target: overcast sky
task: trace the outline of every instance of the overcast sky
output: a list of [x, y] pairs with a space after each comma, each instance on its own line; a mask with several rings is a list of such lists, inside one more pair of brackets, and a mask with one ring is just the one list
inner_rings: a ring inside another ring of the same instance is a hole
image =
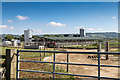
[[2, 26], [2, 33], [23, 34], [21, 33], [23, 33], [25, 29], [33, 29], [33, 34], [56, 34], [71, 33], [75, 33], [73, 34], [79, 33], [79, 28], [84, 27], [86, 32], [117, 32], [118, 30], [118, 3], [116, 2], [58, 2], [60, 3], [56, 2], [4, 2], [6, 3], [2, 3], [2, 21], [3, 25], [0, 25], [0, 29]]

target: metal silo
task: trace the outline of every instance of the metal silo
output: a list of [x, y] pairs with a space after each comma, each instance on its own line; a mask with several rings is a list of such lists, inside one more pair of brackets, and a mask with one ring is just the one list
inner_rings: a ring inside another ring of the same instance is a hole
[[31, 42], [32, 36], [32, 32], [34, 32], [30, 29], [26, 30], [24, 30], [24, 39], [25, 43], [27, 43]]
[[84, 37], [85, 35], [84, 29], [82, 28], [80, 28], [80, 37]]

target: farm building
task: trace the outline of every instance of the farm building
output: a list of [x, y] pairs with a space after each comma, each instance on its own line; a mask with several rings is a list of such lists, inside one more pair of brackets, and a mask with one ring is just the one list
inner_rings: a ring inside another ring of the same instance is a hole
[[12, 39], [11, 42], [12, 42], [12, 46], [16, 47], [20, 47], [21, 45], [21, 41], [19, 40]]
[[24, 44], [24, 48], [29, 49], [27, 48], [38, 49], [39, 47], [40, 46], [44, 46], [49, 47], [53, 46], [52, 47], [56, 45], [59, 46], [61, 46], [66, 45], [64, 46], [69, 45], [84, 45], [96, 43], [98, 41], [103, 39], [104, 38], [96, 37], [85, 37], [85, 32], [83, 28], [80, 28], [80, 34], [65, 34], [64, 37], [54, 37], [56, 36], [52, 37], [36, 37], [32, 38], [32, 30], [29, 29], [24, 31], [24, 36], [25, 34], [24, 40], [25, 40]]
[[29, 43], [24, 44], [27, 45], [31, 46], [29, 45], [33, 46], [37, 46], [39, 49], [39, 46], [47, 46], [48, 48], [48, 44], [52, 46], [55, 44], [56, 45], [62, 46], [65, 45], [82, 45], [95, 43], [99, 40], [101, 39], [99, 38], [95, 38], [81, 37], [41, 37], [37, 38], [31, 39], [33, 40]]
[[[25, 40], [24, 44], [24, 48], [27, 49], [37, 49], [45, 47], [44, 46], [43, 42], [37, 42], [38, 39], [37, 38], [33, 39], [35, 40], [35, 42], [31, 40], [33, 40], [32, 36], [32, 32], [34, 32], [30, 29], [26, 30], [24, 30], [24, 42]], [[40, 38], [39, 40], [41, 40]]]
[[3, 41], [2, 43], [2, 47], [3, 46], [7, 47], [12, 45], [12, 42], [10, 41]]
[[22, 41], [13, 39], [10, 41], [4, 41], [2, 42], [2, 46], [9, 47], [21, 47], [21, 42]]

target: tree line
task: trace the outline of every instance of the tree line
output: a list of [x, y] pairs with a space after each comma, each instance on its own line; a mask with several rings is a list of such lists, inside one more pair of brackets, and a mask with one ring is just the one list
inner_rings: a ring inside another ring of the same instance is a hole
[[[9, 40], [10, 41], [12, 39], [16, 39], [22, 41], [24, 41], [24, 34], [23, 34], [19, 37], [17, 37], [13, 35], [6, 35], [4, 39], [2, 40]], [[51, 35], [45, 34], [47, 35], [43, 35], [43, 37], [64, 37], [61, 35]], [[33, 35], [32, 38], [39, 38], [39, 36], [37, 35]], [[0, 36], [0, 41], [2, 39]]]

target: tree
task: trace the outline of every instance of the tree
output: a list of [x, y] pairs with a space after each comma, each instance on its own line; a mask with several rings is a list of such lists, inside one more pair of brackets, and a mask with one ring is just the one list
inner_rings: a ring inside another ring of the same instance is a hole
[[46, 34], [47, 35], [43, 35], [43, 37], [50, 37], [50, 35]]
[[9, 40], [14, 39], [14, 36], [12, 35], [7, 35], [6, 34], [5, 39]]
[[24, 34], [22, 34], [21, 37], [24, 37]]
[[20, 37], [14, 37], [14, 39], [20, 40]]
[[61, 35], [51, 35], [45, 34], [47, 35], [43, 35], [43, 37], [64, 37]]
[[64, 37], [61, 35], [53, 35], [56, 37]]
[[23, 41], [24, 41], [24, 35], [23, 33], [20, 37], [20, 40]]
[[36, 38], [34, 37], [39, 38], [39, 36], [37, 35], [33, 35], [32, 38]]
[[2, 38], [0, 36], [0, 41], [2, 41]]

